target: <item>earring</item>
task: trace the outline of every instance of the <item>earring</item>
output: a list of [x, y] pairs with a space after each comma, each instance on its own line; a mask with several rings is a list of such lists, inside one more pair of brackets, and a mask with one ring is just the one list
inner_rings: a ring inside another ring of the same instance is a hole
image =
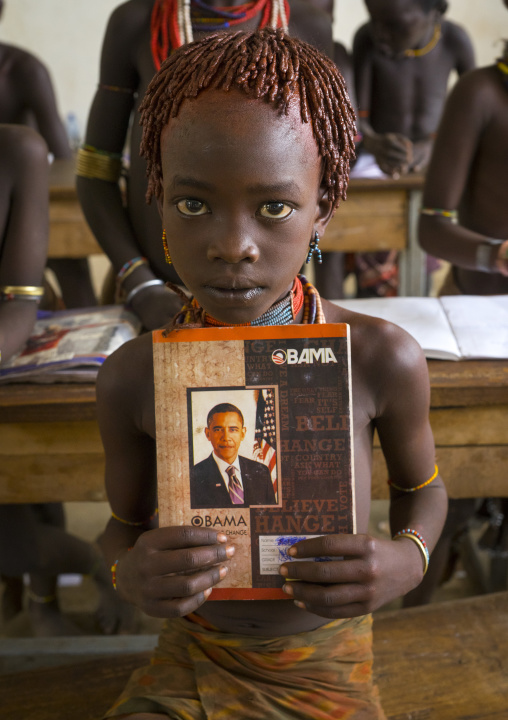
[[165, 229], [163, 229], [162, 236], [162, 241], [165, 255], [166, 263], [171, 264], [172, 264], [172, 262], [167, 243], [167, 237]]
[[314, 238], [310, 241], [309, 246], [308, 254], [306, 260], [306, 264], [308, 264], [312, 257], [315, 253], [317, 257], [317, 263], [322, 265], [322, 255], [321, 251], [318, 246], [320, 238], [317, 232], [315, 232]]

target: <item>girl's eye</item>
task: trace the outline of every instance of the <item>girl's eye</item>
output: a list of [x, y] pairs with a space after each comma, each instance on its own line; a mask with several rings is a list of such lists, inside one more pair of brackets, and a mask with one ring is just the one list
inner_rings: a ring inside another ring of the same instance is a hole
[[187, 198], [179, 201], [176, 205], [178, 211], [184, 215], [188, 215], [197, 216], [206, 214], [208, 212], [208, 208], [206, 204], [200, 200]]
[[261, 216], [266, 218], [283, 219], [288, 217], [292, 214], [293, 210], [290, 206], [285, 203], [281, 202], [270, 202], [262, 205], [259, 212]]

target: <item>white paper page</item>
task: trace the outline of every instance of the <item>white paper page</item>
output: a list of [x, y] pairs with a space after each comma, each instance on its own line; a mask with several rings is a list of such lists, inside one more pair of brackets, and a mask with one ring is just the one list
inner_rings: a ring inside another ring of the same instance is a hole
[[414, 337], [423, 349], [427, 358], [456, 360], [460, 359], [461, 354], [445, 313], [438, 298], [394, 297], [396, 298], [377, 298], [342, 300], [333, 300], [335, 304], [351, 310], [387, 320], [401, 327]]
[[444, 296], [440, 298], [442, 304], [455, 335], [463, 357], [469, 359], [508, 359], [508, 295], [481, 296], [463, 295], [461, 296]]

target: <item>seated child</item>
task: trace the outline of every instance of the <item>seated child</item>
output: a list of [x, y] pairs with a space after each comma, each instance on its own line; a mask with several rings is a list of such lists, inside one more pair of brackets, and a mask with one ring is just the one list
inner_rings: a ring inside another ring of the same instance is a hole
[[[0, 123], [19, 124], [27, 125], [37, 130], [45, 140], [50, 154], [57, 159], [71, 157], [71, 152], [65, 128], [59, 116], [55, 94], [50, 75], [45, 65], [32, 54], [23, 49], [4, 43], [0, 43]], [[52, 258], [48, 261], [48, 265], [55, 273], [62, 292], [62, 296], [67, 307], [74, 307], [96, 305], [96, 300], [91, 281], [87, 259]], [[0, 0], [0, 17], [5, 3]]]
[[502, 56], [496, 64], [474, 70], [459, 80], [447, 101], [437, 136], [434, 150], [426, 178], [419, 229], [420, 244], [428, 253], [451, 262], [454, 291], [446, 284], [443, 292], [487, 295], [508, 293], [508, 226], [506, 168], [508, 153], [508, 41]]
[[[346, 189], [355, 133], [354, 114], [336, 65], [308, 44], [279, 32], [266, 29], [252, 32], [211, 36], [174, 51], [154, 78], [141, 107], [144, 132], [142, 147], [149, 173], [148, 196], [155, 195], [162, 217], [167, 254], [194, 299], [190, 306], [196, 323], [248, 324], [260, 318], [262, 324], [274, 324], [272, 306], [282, 301], [291, 309], [294, 284], [303, 286], [304, 304], [293, 313], [293, 323], [350, 323], [351, 331], [355, 464], [358, 534], [311, 539], [297, 543], [288, 551], [304, 561], [281, 566], [287, 601], [206, 601], [213, 587], [225, 576], [236, 546], [222, 532], [198, 527], [156, 527], [152, 519], [157, 502], [154, 385], [152, 338], [147, 333], [124, 345], [105, 362], [98, 378], [98, 415], [106, 456], [106, 486], [113, 513], [100, 540], [119, 594], [153, 616], [168, 618], [152, 665], [137, 672], [107, 717], [215, 719], [224, 717], [328, 719], [344, 717], [366, 720], [384, 718], [371, 677], [371, 611], [417, 586], [427, 566], [426, 548], [416, 542], [421, 535], [431, 552], [438, 538], [446, 512], [446, 493], [434, 464], [434, 444], [429, 423], [429, 387], [426, 363], [419, 345], [399, 327], [346, 310], [323, 300], [297, 272], [312, 252]], [[396, 540], [374, 538], [368, 534], [373, 432], [377, 428], [392, 479], [391, 528]], [[315, 555], [330, 556], [329, 563], [304, 562]]]
[[[396, 178], [407, 173], [424, 171], [428, 163], [434, 138], [445, 102], [450, 73], [455, 70], [460, 75], [474, 67], [474, 54], [470, 39], [462, 28], [442, 18], [448, 4], [443, 0], [365, 0], [371, 19], [356, 32], [353, 45], [353, 58], [359, 115], [360, 132], [363, 136], [362, 148], [354, 173], [357, 177], [367, 170], [368, 156], [373, 157], [383, 174]], [[356, 271], [359, 297], [396, 295], [398, 286], [397, 269], [397, 253], [385, 253], [358, 254]]]
[[[43, 293], [42, 280], [48, 245], [48, 148], [43, 139], [33, 129], [20, 125], [0, 125], [0, 362], [5, 362], [23, 347], [33, 328], [39, 301]], [[94, 574], [100, 594], [99, 622], [105, 631], [112, 632], [120, 626], [120, 610], [126, 617], [132, 617], [132, 611], [121, 603], [111, 590], [109, 573], [97, 548], [65, 531], [63, 508], [59, 503], [33, 505], [23, 504], [0, 504], [0, 571], [4, 585], [2, 609], [5, 622], [22, 610], [23, 594], [22, 573], [30, 573], [30, 581], [28, 610], [35, 635], [76, 634], [78, 629], [60, 613], [56, 591], [57, 574], [70, 573]]]
[[[474, 70], [459, 80], [447, 100], [426, 178], [419, 228], [419, 241], [424, 250], [436, 257], [442, 258], [453, 264], [439, 294], [472, 294], [487, 295], [508, 293], [508, 226], [506, 168], [508, 153], [508, 43], [505, 43], [503, 55], [496, 64]], [[411, 605], [429, 601], [435, 588], [451, 571], [456, 554], [454, 546], [474, 513], [475, 503], [465, 500], [452, 500], [450, 504], [448, 518], [437, 548], [432, 570], [421, 585], [405, 599]], [[496, 537], [501, 537], [503, 523], [495, 522]]]
[[[193, 14], [186, 26], [182, 19], [183, 4], [174, 0], [128, 0], [117, 7], [110, 17], [103, 42], [99, 84], [90, 111], [84, 146], [78, 155], [77, 186], [79, 197], [86, 219], [113, 266], [121, 296], [129, 301], [130, 308], [140, 317], [145, 328], [153, 329], [167, 323], [179, 308], [177, 297], [165, 287], [165, 281], [180, 282], [174, 267], [166, 265], [160, 245], [161, 221], [155, 205], [147, 205], [144, 200], [146, 185], [146, 163], [139, 155], [140, 133], [138, 107], [156, 70], [171, 51], [195, 36], [200, 37], [228, 25], [228, 19], [219, 14], [225, 10], [234, 15], [247, 6], [249, 11], [231, 20], [231, 29], [253, 29], [271, 22], [276, 27], [287, 24], [290, 32], [313, 44], [324, 52], [332, 53], [331, 23], [325, 13], [314, 8], [304, 0], [260, 0], [244, 7], [243, 0], [231, 0], [231, 7], [224, 7], [222, 0], [198, 0], [185, 6]], [[121, 171], [121, 158], [126, 144], [129, 168]], [[126, 173], [127, 181], [125, 194], [119, 183], [121, 172]]]

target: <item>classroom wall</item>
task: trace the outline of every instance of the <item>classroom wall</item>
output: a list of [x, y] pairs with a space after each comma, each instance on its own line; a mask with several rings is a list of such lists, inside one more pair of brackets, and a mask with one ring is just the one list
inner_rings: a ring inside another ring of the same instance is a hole
[[[100, 48], [107, 20], [112, 10], [120, 4], [119, 0], [5, 0], [4, 14], [0, 24], [0, 41], [23, 47], [38, 56], [49, 67], [57, 94], [59, 109], [63, 118], [70, 112], [76, 113], [79, 129], [84, 132], [90, 103], [94, 93], [98, 76]], [[447, 17], [467, 28], [473, 40], [479, 64], [488, 64], [500, 53], [502, 36], [508, 38], [508, 11], [501, 0], [450, 0]], [[363, 0], [336, 0], [334, 37], [350, 48], [354, 31], [368, 18]]]

